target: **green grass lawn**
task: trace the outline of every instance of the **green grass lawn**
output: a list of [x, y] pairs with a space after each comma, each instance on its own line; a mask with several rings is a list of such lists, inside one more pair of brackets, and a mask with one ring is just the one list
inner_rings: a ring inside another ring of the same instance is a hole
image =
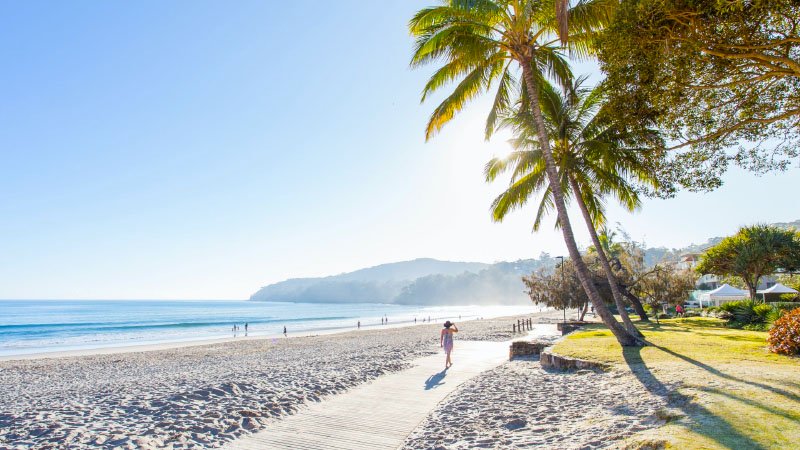
[[766, 351], [766, 333], [725, 328], [721, 320], [706, 318], [661, 320], [661, 325], [642, 323], [638, 325], [651, 345], [643, 348], [621, 348], [608, 330], [600, 325], [594, 325], [571, 335], [554, 347], [554, 353], [609, 364], [615, 369], [632, 371], [639, 382], [655, 395], [668, 396], [670, 407], [660, 414], [667, 424], [657, 429], [637, 436], [629, 443], [631, 448], [781, 449], [800, 448], [800, 358], [777, 355]]

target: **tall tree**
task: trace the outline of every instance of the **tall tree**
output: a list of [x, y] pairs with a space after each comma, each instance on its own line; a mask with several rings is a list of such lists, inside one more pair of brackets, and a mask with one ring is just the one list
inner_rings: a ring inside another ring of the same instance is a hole
[[[593, 243], [597, 259], [610, 287], [616, 305], [626, 329], [635, 336], [640, 334], [627, 314], [625, 301], [604, 246], [595, 228], [605, 224], [604, 202], [607, 197], [613, 197], [630, 212], [636, 210], [641, 204], [636, 183], [655, 189], [660, 188], [650, 161], [664, 155], [658, 144], [652, 151], [635, 145], [642, 141], [616, 129], [612, 119], [603, 113], [603, 90], [601, 85], [591, 89], [584, 86], [585, 79], [580, 78], [562, 92], [547, 83], [541, 85], [541, 108], [548, 130], [548, 136], [559, 171], [561, 185], [567, 201], [574, 198], [581, 212]], [[523, 105], [513, 115], [502, 122], [504, 126], [511, 126], [517, 138], [511, 142], [517, 151], [504, 159], [495, 158], [487, 164], [486, 174], [489, 181], [493, 180], [498, 174], [509, 170], [513, 172], [510, 187], [497, 198], [493, 205], [493, 218], [501, 221], [510, 209], [521, 207], [528, 201], [528, 197], [545, 185], [544, 163], [541, 147], [528, 106]], [[543, 213], [552, 209], [552, 191], [547, 189], [542, 197], [534, 224], [534, 230], [540, 225]], [[651, 132], [646, 137], [650, 144], [657, 143], [657, 133]]]
[[637, 287], [642, 294], [646, 302], [653, 310], [657, 324], [658, 322], [659, 309], [669, 305], [677, 305], [685, 302], [689, 292], [694, 288], [696, 276], [689, 270], [683, 269], [679, 269], [673, 264], [659, 264], [652, 268], [645, 277], [640, 280]]
[[[639, 298], [631, 292], [631, 288], [636, 284], [640, 274], [644, 271], [643, 253], [635, 243], [627, 242], [616, 242], [614, 239], [616, 232], [609, 232], [607, 227], [605, 226], [599, 230], [599, 236], [602, 247], [612, 262], [618, 284], [622, 294], [631, 304], [639, 317], [641, 321], [649, 322], [648, 317]], [[587, 253], [591, 254], [596, 251], [594, 245], [587, 249]]]
[[613, 20], [599, 40], [599, 58], [609, 86], [610, 104], [616, 116], [634, 126], [641, 124], [654, 124], [668, 132], [675, 149], [675, 163], [668, 167], [674, 178], [694, 189], [712, 189], [721, 183], [721, 176], [731, 163], [758, 172], [787, 168], [798, 155], [800, 147], [800, 2], [793, 0], [752, 1], [748, 0], [705, 1], [683, 0], [622, 0]]
[[534, 304], [565, 310], [570, 309], [577, 309], [579, 313], [579, 320], [583, 320], [590, 300], [581, 286], [573, 264], [568, 259], [557, 266], [554, 271], [540, 269], [522, 278], [527, 289], [527, 293]]
[[794, 271], [800, 268], [800, 233], [793, 230], [786, 230], [771, 226], [763, 225], [756, 225], [742, 228], [734, 235], [727, 237], [704, 253], [700, 262], [695, 269], [700, 274], [713, 274], [725, 276], [738, 276], [743, 280], [750, 294], [752, 301], [757, 299], [756, 290], [762, 276], [774, 273], [780, 269], [787, 271]]
[[[564, 239], [584, 289], [604, 322], [622, 345], [639, 345], [640, 341], [619, 324], [603, 302], [580, 255], [569, 220], [555, 161], [548, 142], [546, 125], [539, 105], [539, 87], [548, 76], [561, 84], [572, 76], [569, 67], [562, 54], [562, 47], [558, 46], [557, 27], [553, 0], [445, 0], [441, 4], [418, 11], [409, 23], [409, 30], [417, 39], [411, 65], [415, 67], [440, 61], [442, 65], [431, 77], [423, 91], [422, 98], [450, 83], [458, 81], [452, 93], [434, 110], [427, 127], [426, 138], [430, 137], [447, 123], [471, 100], [495, 84], [497, 88], [486, 126], [487, 139], [492, 134], [497, 124], [498, 113], [513, 103], [517, 76], [521, 76], [522, 94], [527, 96], [542, 148], [545, 170]], [[568, 10], [570, 37], [567, 49], [578, 57], [588, 55], [598, 28], [609, 21], [614, 3], [606, 0], [582, 0]]]

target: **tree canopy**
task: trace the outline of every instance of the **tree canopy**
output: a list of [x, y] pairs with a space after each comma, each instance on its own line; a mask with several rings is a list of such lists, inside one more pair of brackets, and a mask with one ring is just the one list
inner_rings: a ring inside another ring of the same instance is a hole
[[675, 163], [670, 166], [673, 178], [691, 189], [711, 189], [721, 184], [721, 176], [731, 162], [757, 172], [786, 168], [797, 155], [800, 142], [800, 3], [794, 0], [623, 0], [611, 24], [599, 40], [598, 54], [610, 96], [609, 107], [631, 127], [656, 125], [666, 132], [673, 145]]
[[660, 308], [669, 305], [675, 305], [683, 303], [686, 299], [690, 290], [694, 289], [696, 276], [690, 270], [678, 269], [674, 264], [659, 264], [651, 270], [638, 282], [636, 287], [644, 301], [652, 308], [657, 321]]
[[717, 244], [706, 251], [695, 270], [702, 274], [713, 274], [725, 276], [731, 275], [741, 277], [748, 289], [752, 299], [756, 300], [756, 289], [762, 276], [775, 273], [780, 270], [787, 271], [797, 270], [800, 266], [800, 233], [792, 230], [786, 230], [771, 226], [763, 225], [756, 225], [742, 228], [734, 235], [727, 237]]
[[559, 309], [573, 309], [584, 310], [591, 301], [583, 289], [577, 275], [574, 264], [570, 260], [566, 260], [552, 272], [542, 269], [523, 277], [523, 282], [527, 288], [527, 292], [533, 303]]

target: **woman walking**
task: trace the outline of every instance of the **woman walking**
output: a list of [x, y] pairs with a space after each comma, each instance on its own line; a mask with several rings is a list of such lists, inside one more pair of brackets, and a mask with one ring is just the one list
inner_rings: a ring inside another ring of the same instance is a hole
[[444, 323], [444, 328], [441, 332], [440, 339], [440, 346], [444, 348], [446, 355], [446, 369], [452, 366], [451, 358], [451, 354], [453, 347], [453, 334], [459, 331], [453, 322], [452, 324], [449, 320]]

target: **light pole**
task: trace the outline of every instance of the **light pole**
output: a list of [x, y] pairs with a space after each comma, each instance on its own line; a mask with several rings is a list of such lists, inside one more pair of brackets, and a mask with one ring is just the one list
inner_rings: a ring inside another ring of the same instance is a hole
[[[564, 287], [563, 265], [564, 263], [564, 256], [556, 256], [556, 258], [561, 260], [559, 267], [562, 284], [562, 290]], [[562, 301], [564, 318], [563, 322], [566, 323], [566, 307], [565, 302], [563, 296], [561, 300]]]

